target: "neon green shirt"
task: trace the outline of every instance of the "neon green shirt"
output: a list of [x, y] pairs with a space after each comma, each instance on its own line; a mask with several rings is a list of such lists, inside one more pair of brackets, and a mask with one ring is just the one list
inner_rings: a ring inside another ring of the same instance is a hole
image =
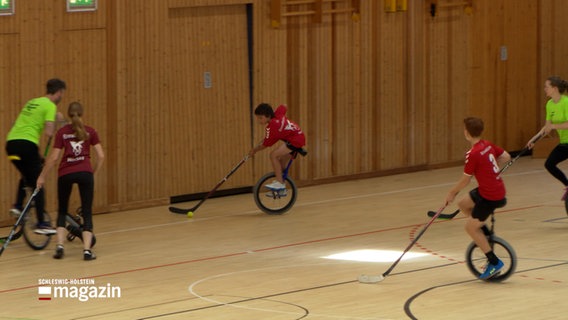
[[39, 145], [40, 139], [44, 129], [45, 121], [55, 121], [57, 109], [56, 105], [47, 97], [38, 97], [40, 98], [35, 98], [28, 101], [20, 113], [13, 126], [7, 136], [7, 141], [14, 140], [27, 140]]

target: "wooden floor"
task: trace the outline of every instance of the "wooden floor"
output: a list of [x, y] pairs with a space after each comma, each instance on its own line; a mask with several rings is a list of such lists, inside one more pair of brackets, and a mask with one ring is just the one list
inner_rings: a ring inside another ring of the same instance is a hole
[[[568, 219], [561, 198], [563, 188], [543, 168], [543, 160], [524, 157], [505, 174], [509, 203], [496, 214], [496, 233], [512, 244], [518, 255], [518, 271], [504, 283], [496, 284], [476, 280], [463, 262], [465, 250], [470, 240], [463, 229], [464, 220], [461, 215], [450, 221], [435, 222], [408, 255], [383, 282], [370, 285], [356, 282], [359, 274], [383, 274], [428, 220], [426, 212], [441, 207], [449, 189], [461, 175], [460, 167], [301, 188], [296, 206], [283, 216], [269, 216], [259, 212], [250, 194], [210, 199], [196, 213], [194, 219], [169, 213], [166, 206], [95, 216], [98, 260], [88, 262], [82, 261], [81, 246], [77, 241], [66, 243], [66, 257], [62, 260], [52, 260], [54, 243], [44, 251], [34, 252], [21, 240], [14, 241], [0, 258], [0, 319], [305, 319], [324, 320], [349, 319], [565, 319], [568, 314]], [[71, 296], [75, 286], [72, 282], [57, 286], [53, 281], [90, 279], [88, 301], [81, 302], [79, 297], [63, 298], [55, 295], [56, 287], [66, 287]], [[365, 257], [374, 261], [339, 260], [332, 257], [369, 249]], [[91, 297], [95, 293], [102, 293], [98, 287], [113, 288], [114, 297]], [[381, 250], [393, 250], [392, 256], [375, 255]], [[40, 294], [38, 287], [51, 288], [51, 294]], [[4, 227], [1, 232], [6, 235], [9, 229]]]

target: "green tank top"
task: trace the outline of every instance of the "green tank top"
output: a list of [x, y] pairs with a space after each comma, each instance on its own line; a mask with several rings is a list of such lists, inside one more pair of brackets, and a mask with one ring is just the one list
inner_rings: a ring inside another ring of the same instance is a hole
[[38, 145], [45, 126], [45, 121], [55, 121], [57, 109], [56, 105], [47, 97], [38, 97], [40, 98], [35, 98], [28, 101], [21, 111], [14, 124], [7, 136], [7, 141], [14, 140], [28, 140]]

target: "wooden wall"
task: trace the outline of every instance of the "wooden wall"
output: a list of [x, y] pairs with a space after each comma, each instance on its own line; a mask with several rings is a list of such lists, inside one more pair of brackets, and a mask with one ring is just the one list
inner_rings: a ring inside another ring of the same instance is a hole
[[[510, 150], [519, 150], [544, 122], [543, 81], [552, 73], [568, 78], [567, 44], [563, 24], [568, 9], [561, 0], [538, 1], [528, 0], [474, 0], [471, 14], [464, 11], [463, 1], [439, 0], [435, 18], [431, 14], [430, 1], [408, 1], [408, 11], [385, 13], [383, 0], [361, 0], [359, 20], [346, 13], [324, 14], [320, 23], [312, 15], [284, 17], [278, 29], [271, 26], [271, 0], [100, 0], [96, 12], [67, 13], [64, 1], [17, 0], [15, 15], [0, 17], [0, 130], [5, 136], [25, 100], [44, 94], [46, 79], [60, 76], [69, 86], [59, 109], [65, 113], [67, 104], [78, 99], [86, 106], [85, 121], [99, 131], [107, 156], [103, 170], [96, 177], [96, 213], [168, 203], [171, 196], [206, 192], [262, 138], [263, 129], [253, 121], [252, 108], [261, 102], [289, 105], [289, 117], [299, 123], [307, 134], [309, 155], [295, 164], [292, 175], [300, 185], [313, 184], [461, 164], [467, 144], [463, 137], [462, 119], [470, 114], [483, 117], [487, 124], [486, 137]], [[240, 169], [222, 188], [250, 186], [270, 168], [266, 150]], [[7, 211], [15, 196], [17, 172], [7, 160], [0, 162], [0, 221], [8, 222]], [[347, 9], [352, 0], [323, 1], [323, 10]], [[48, 183], [49, 210], [55, 213], [55, 172]], [[311, 4], [289, 6], [288, 10], [309, 11]], [[210, 74], [210, 88], [204, 75]], [[506, 49], [506, 60], [500, 54]]]

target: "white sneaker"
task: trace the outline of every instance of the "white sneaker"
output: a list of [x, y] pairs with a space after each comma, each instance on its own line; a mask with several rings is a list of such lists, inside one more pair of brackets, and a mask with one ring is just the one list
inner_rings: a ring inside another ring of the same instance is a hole
[[48, 222], [44, 222], [42, 223], [38, 223], [35, 230], [34, 229], [34, 233], [38, 234], [47, 235], [51, 235], [56, 234], [56, 229], [52, 227], [51, 226]]
[[266, 185], [265, 187], [272, 190], [281, 190], [286, 188], [286, 186], [282, 183], [276, 180], [275, 180], [270, 184]]
[[287, 195], [287, 189], [279, 189], [281, 190], [276, 190], [270, 191], [265, 194], [265, 196], [271, 198], [282, 197], [286, 197]]
[[20, 210], [16, 208], [11, 208], [9, 211], [9, 213], [12, 217], [17, 218], [21, 215], [21, 210]]

